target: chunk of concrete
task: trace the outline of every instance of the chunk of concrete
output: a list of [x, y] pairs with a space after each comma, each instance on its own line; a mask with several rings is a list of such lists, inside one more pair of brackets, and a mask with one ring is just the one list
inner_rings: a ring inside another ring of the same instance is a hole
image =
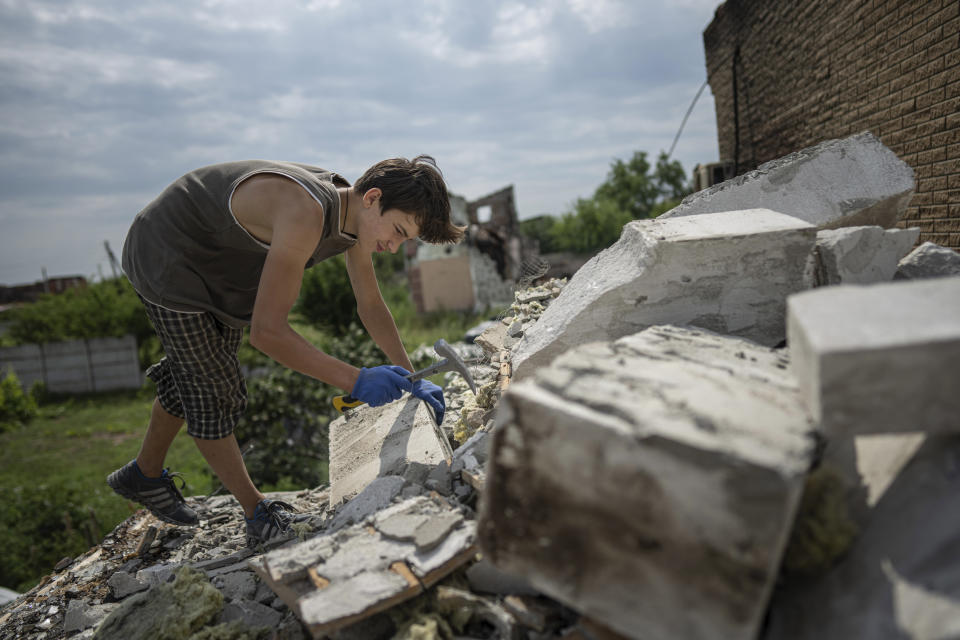
[[568, 349], [587, 342], [611, 340], [657, 324], [691, 325], [773, 346], [783, 341], [786, 296], [809, 288], [811, 280], [806, 267], [817, 236], [814, 227], [798, 219], [768, 210], [756, 209], [728, 213], [723, 216], [692, 216], [668, 220], [640, 220], [627, 224], [619, 241], [584, 264], [513, 352], [513, 380], [520, 380]]
[[107, 580], [107, 584], [110, 588], [112, 596], [117, 600], [121, 600], [135, 593], [147, 590], [150, 586], [149, 582], [139, 580], [127, 572], [117, 571]]
[[404, 399], [376, 408], [365, 406], [350, 411], [330, 424], [330, 505], [335, 508], [345, 499], [352, 498], [377, 477], [390, 475], [403, 477], [408, 481], [423, 485], [432, 469], [441, 461], [451, 461], [452, 453], [449, 443], [437, 426], [425, 404], [416, 398], [407, 395]]
[[894, 279], [901, 280], [922, 279], [952, 276], [960, 276], [960, 253], [948, 248], [929, 242], [925, 242], [900, 261]]
[[802, 219], [822, 229], [849, 226], [876, 225], [889, 229], [901, 218], [915, 187], [913, 170], [868, 131], [845, 139], [829, 140], [761, 165], [755, 170], [691, 195], [684, 199], [678, 207], [660, 216], [661, 219], [711, 213], [735, 211], [755, 207], [767, 208]]
[[503, 348], [504, 341], [507, 336], [507, 328], [502, 322], [496, 322], [487, 328], [475, 339], [474, 343], [480, 346], [485, 354], [491, 356], [500, 352]]
[[257, 587], [256, 581], [252, 571], [248, 569], [243, 571], [236, 571], [222, 576], [218, 576], [212, 580], [212, 584], [222, 592], [226, 600], [230, 601], [235, 600], [249, 600], [254, 598]]
[[[871, 498], [870, 511], [854, 544], [839, 563], [823, 575], [783, 580], [773, 595], [762, 640], [846, 640], [852, 638], [890, 639], [913, 638], [960, 638], [960, 565], [957, 561], [960, 536], [960, 511], [956, 508], [960, 487], [960, 436], [953, 434], [919, 435], [919, 444], [914, 434], [857, 435], [857, 467], [873, 466], [871, 484], [883, 490]], [[875, 464], [897, 458], [901, 458], [899, 465]]]
[[223, 622], [239, 621], [248, 627], [273, 629], [277, 627], [283, 618], [282, 614], [272, 608], [256, 602], [242, 599], [238, 599], [227, 603], [224, 607], [219, 619]]
[[745, 341], [687, 328], [657, 326], [615, 342], [584, 345], [565, 354], [533, 378], [512, 385], [501, 399], [478, 526], [483, 554], [503, 570], [526, 577], [535, 588], [631, 638], [753, 638], [757, 632], [788, 535], [813, 450], [809, 423], [783, 353]]
[[818, 231], [815, 253], [817, 262], [816, 286], [847, 284], [870, 284], [892, 280], [901, 259], [909, 253], [920, 233], [919, 228], [885, 230], [877, 225]]
[[828, 287], [792, 296], [788, 301], [788, 332], [793, 366], [806, 406], [828, 437], [864, 433], [960, 430], [960, 378], [957, 364], [960, 360], [960, 277], [858, 286]]
[[335, 530], [347, 525], [359, 522], [390, 504], [400, 493], [405, 483], [404, 477], [398, 476], [381, 476], [373, 480], [357, 495], [350, 500], [334, 517], [330, 529]]

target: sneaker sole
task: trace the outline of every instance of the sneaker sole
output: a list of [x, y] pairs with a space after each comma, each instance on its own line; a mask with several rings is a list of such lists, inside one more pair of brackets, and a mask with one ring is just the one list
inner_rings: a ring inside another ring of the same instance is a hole
[[117, 494], [126, 499], [141, 505], [157, 518], [167, 523], [182, 526], [198, 526], [200, 521], [190, 522], [180, 521], [170, 517], [157, 511], [140, 501], [136, 494], [122, 486], [119, 482], [117, 476], [119, 472], [115, 471], [107, 477], [107, 483]]

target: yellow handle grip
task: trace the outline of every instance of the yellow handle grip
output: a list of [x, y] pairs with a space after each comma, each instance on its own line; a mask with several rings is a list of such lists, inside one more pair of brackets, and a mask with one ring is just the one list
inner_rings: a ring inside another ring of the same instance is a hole
[[365, 404], [364, 401], [356, 399], [349, 395], [339, 396], [334, 397], [332, 402], [334, 407], [339, 413], [343, 413], [344, 410], [356, 407]]

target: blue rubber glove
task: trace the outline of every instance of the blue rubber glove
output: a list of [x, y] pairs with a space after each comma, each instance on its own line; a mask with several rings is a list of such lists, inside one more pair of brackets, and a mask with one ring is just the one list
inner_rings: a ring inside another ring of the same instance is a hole
[[426, 379], [422, 379], [414, 382], [411, 391], [413, 395], [423, 400], [433, 409], [435, 419], [438, 426], [442, 423], [445, 411], [445, 400], [443, 394], [442, 388]]
[[405, 377], [411, 373], [404, 368], [394, 365], [382, 365], [377, 367], [367, 368], [362, 368], [350, 395], [357, 399], [365, 402], [372, 407], [378, 407], [400, 398], [404, 391], [412, 390], [412, 383]]

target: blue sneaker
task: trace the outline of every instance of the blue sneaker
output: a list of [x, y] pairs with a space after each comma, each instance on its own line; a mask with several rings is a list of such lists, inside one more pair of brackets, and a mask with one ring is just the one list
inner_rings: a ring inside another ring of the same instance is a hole
[[150, 478], [145, 476], [138, 467], [135, 459], [106, 477], [108, 485], [117, 493], [123, 497], [141, 504], [160, 520], [173, 524], [190, 526], [199, 524], [198, 514], [187, 505], [180, 491], [175, 485], [174, 478], [180, 478], [182, 488], [186, 483], [179, 474], [171, 473], [164, 469], [160, 478]]

